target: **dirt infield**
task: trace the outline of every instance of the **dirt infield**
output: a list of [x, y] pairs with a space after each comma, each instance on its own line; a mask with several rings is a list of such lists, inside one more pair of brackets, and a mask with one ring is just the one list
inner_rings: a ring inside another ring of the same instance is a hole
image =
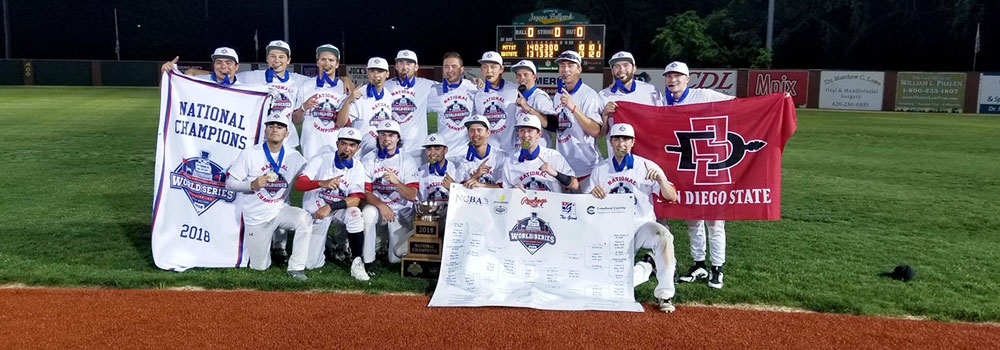
[[887, 348], [918, 349], [1000, 348], [1000, 325], [951, 323], [843, 315], [758, 311], [698, 306], [679, 306], [675, 314], [665, 314], [648, 307], [646, 313], [589, 312], [559, 312], [506, 308], [427, 308], [428, 297], [331, 293], [290, 293], [247, 291], [190, 291], [71, 289], [0, 289], [0, 349], [85, 349], [124, 348], [168, 349], [353, 348], [628, 348], [767, 349], [776, 348], [819, 349]]

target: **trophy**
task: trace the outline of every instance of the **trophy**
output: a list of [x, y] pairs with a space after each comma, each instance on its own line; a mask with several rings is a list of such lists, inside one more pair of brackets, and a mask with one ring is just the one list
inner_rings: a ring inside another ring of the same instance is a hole
[[447, 202], [424, 201], [415, 204], [414, 208], [416, 212], [416, 217], [414, 221], [414, 235], [420, 236], [443, 237], [443, 232], [440, 223], [442, 209], [446, 208]]
[[443, 218], [448, 202], [424, 201], [414, 204], [415, 215], [413, 226], [413, 235], [406, 240], [406, 255], [402, 257], [401, 272], [402, 276], [409, 277], [432, 279], [437, 279], [440, 267], [443, 244]]

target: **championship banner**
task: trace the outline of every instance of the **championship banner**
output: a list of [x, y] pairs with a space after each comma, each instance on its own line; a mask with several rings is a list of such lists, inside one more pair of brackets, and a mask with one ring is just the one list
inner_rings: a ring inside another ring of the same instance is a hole
[[428, 305], [433, 307], [488, 306], [524, 307], [551, 310], [593, 310], [642, 312], [643, 308], [634, 299], [632, 279], [634, 256], [632, 249], [635, 229], [634, 220], [634, 198], [629, 195], [610, 195], [602, 200], [589, 195], [531, 191], [515, 189], [468, 189], [457, 184], [451, 185], [440, 274], [435, 292]]
[[787, 71], [781, 70], [750, 70], [748, 73], [748, 80], [747, 97], [763, 96], [775, 93], [784, 92], [790, 94], [794, 101], [795, 105], [804, 107], [807, 103], [808, 99], [809, 81], [809, 72], [804, 70], [791, 70]]
[[616, 121], [633, 124], [637, 138], [632, 152], [657, 162], [677, 189], [679, 203], [670, 204], [657, 198], [655, 205], [657, 217], [665, 218], [731, 220], [780, 220], [781, 156], [785, 143], [796, 130], [795, 103], [782, 92], [761, 97], [741, 98], [719, 102], [663, 107], [657, 107], [619, 101], [615, 116]]
[[183, 75], [171, 70], [161, 78], [161, 100], [154, 178], [154, 195], [151, 244], [155, 264], [161, 269], [180, 271], [195, 267], [245, 267], [248, 261], [244, 251], [238, 208], [234, 204], [236, 193], [225, 188], [227, 170], [232, 162], [242, 150], [255, 144], [268, 98], [267, 88], [226, 87], [207, 81]]

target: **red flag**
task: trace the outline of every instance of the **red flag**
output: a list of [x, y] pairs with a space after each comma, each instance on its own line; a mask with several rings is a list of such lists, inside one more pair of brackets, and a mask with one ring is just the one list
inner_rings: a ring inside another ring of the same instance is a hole
[[780, 92], [764, 96], [690, 105], [657, 107], [619, 101], [614, 116], [615, 122], [633, 124], [637, 138], [632, 152], [657, 162], [677, 189], [680, 203], [667, 203], [657, 198], [655, 209], [658, 217], [690, 219], [755, 220], [779, 220], [781, 191], [781, 154], [786, 142], [796, 129], [796, 117], [793, 99]]

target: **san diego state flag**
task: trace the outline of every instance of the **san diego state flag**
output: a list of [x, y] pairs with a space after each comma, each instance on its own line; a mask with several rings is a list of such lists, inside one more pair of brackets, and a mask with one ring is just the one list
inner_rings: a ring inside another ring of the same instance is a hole
[[657, 217], [689, 219], [756, 220], [779, 220], [781, 192], [781, 155], [786, 142], [797, 128], [794, 101], [781, 92], [764, 96], [690, 105], [657, 107], [619, 101], [614, 116], [616, 122], [633, 124], [636, 135], [634, 153], [652, 160], [660, 166], [678, 191], [678, 203], [667, 203], [657, 197], [655, 207]]

